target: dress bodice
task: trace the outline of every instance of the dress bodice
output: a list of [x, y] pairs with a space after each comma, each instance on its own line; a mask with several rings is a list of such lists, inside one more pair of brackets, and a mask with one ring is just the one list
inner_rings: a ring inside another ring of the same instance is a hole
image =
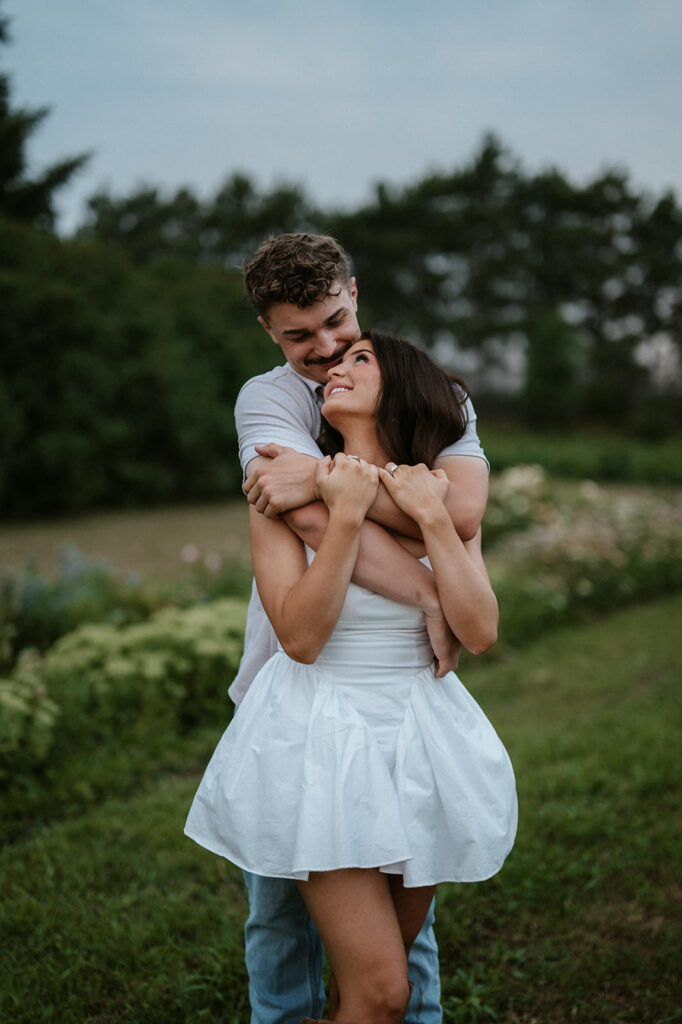
[[[423, 613], [420, 609], [398, 603], [368, 590], [354, 583], [350, 583], [336, 627], [315, 663], [319, 667], [334, 668], [335, 673], [363, 668], [378, 671], [412, 670], [426, 667], [433, 662], [433, 653], [425, 626]], [[306, 547], [308, 563], [314, 558], [314, 551]]]

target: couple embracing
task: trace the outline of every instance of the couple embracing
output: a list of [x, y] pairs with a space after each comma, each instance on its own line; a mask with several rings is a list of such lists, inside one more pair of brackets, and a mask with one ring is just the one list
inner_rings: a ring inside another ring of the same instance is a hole
[[498, 872], [514, 841], [517, 813], [514, 777], [507, 753], [485, 715], [454, 674], [460, 644], [479, 654], [496, 639], [498, 611], [480, 553], [480, 521], [485, 506], [488, 468], [475, 431], [475, 415], [463, 384], [450, 378], [409, 342], [374, 331], [361, 333], [357, 320], [357, 290], [345, 252], [327, 236], [287, 235], [264, 242], [245, 270], [245, 284], [264, 328], [281, 347], [288, 363], [245, 384], [235, 410], [248, 497], [255, 585], [247, 623], [244, 658], [230, 692], [239, 708], [206, 769], [187, 819], [186, 835], [244, 869], [251, 907], [245, 935], [253, 1023], [290, 1024], [323, 1013], [321, 939], [333, 968], [328, 1016], [339, 1024], [435, 1023], [441, 1019], [432, 898], [439, 881], [481, 881]]

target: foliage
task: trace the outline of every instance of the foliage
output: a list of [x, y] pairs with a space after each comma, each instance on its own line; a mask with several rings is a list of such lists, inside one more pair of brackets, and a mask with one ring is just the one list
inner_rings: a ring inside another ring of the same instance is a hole
[[556, 433], [528, 433], [510, 426], [503, 430], [486, 423], [481, 429], [482, 442], [494, 473], [506, 470], [521, 464], [536, 464], [556, 477], [637, 483], [682, 485], [682, 444], [679, 436], [651, 443], [639, 439], [600, 432]]
[[162, 196], [157, 188], [147, 186], [139, 188], [129, 196], [115, 198], [104, 190], [90, 198], [85, 222], [77, 233], [82, 239], [96, 239], [125, 248], [138, 264], [173, 254], [189, 260], [214, 261], [225, 267], [238, 268], [244, 259], [266, 236], [315, 227], [321, 215], [315, 213], [301, 189], [297, 185], [279, 184], [268, 193], [260, 194], [249, 177], [237, 171], [225, 180], [213, 197], [203, 202], [185, 188], [168, 197]]
[[[531, 644], [503, 663], [470, 659], [461, 676], [501, 734], [514, 762], [520, 799], [520, 827], [515, 847], [502, 872], [486, 884], [439, 886], [436, 915], [446, 1024], [497, 1019], [508, 1024], [673, 1021], [678, 1003], [679, 926], [675, 906], [681, 835], [672, 825], [680, 798], [680, 774], [674, 769], [679, 747], [680, 658], [679, 627], [682, 597], [616, 614], [588, 627], [562, 629]], [[217, 724], [202, 751], [186, 736], [171, 766], [159, 750], [157, 766], [148, 766], [125, 799], [108, 796], [73, 815], [26, 831], [0, 850], [0, 926], [4, 939], [0, 953], [0, 1018], [18, 1024], [59, 1020], [61, 1024], [189, 1021], [246, 1024], [249, 1014], [242, 932], [248, 906], [240, 871], [182, 837], [182, 826], [201, 771], [222, 727]], [[122, 770], [139, 754], [139, 744], [125, 748]], [[84, 755], [87, 778], [97, 769], [97, 759]]]
[[[667, 405], [667, 429], [679, 423], [682, 287], [682, 211], [671, 192], [656, 198], [635, 191], [625, 172], [610, 170], [581, 186], [572, 184], [557, 168], [530, 175], [494, 136], [488, 136], [468, 163], [449, 172], [433, 174], [402, 189], [379, 183], [373, 201], [361, 208], [332, 217], [330, 226], [354, 256], [360, 283], [363, 321], [400, 331], [430, 346], [451, 341], [459, 352], [472, 355], [482, 387], [493, 373], [502, 389], [509, 388], [510, 361], [530, 344], [530, 369], [533, 376], [540, 342], [543, 347], [542, 361], [573, 365], [576, 356], [583, 369], [569, 380], [570, 391], [580, 390], [574, 416], [582, 409], [591, 418], [630, 429], [647, 425], [650, 417], [660, 426], [661, 405]], [[677, 367], [658, 383], [642, 363], [642, 348], [656, 337], [677, 353]], [[552, 421], [552, 399], [559, 393], [556, 381], [547, 397], [546, 417]], [[569, 357], [570, 327], [581, 351]], [[532, 419], [537, 419], [537, 399], [525, 406]], [[556, 410], [563, 419], [568, 411], [562, 400]], [[546, 319], [539, 339], [538, 318]], [[555, 328], [549, 331], [547, 317], [553, 318]]]
[[[47, 696], [45, 685], [38, 670], [36, 655], [27, 654], [11, 679], [0, 680], [0, 765], [10, 764], [16, 773], [29, 773], [45, 760], [52, 744], [53, 732], [59, 713], [58, 705]], [[0, 777], [4, 774], [1, 766]]]
[[553, 625], [682, 587], [682, 498], [663, 500], [652, 495], [614, 495], [590, 481], [583, 482], [574, 500], [553, 501], [543, 485], [543, 474], [539, 467], [518, 467], [503, 474], [493, 490], [490, 513], [499, 533], [504, 531], [506, 508], [516, 529], [507, 533], [493, 548], [489, 570], [501, 609], [501, 646], [518, 643]]
[[268, 234], [291, 230], [331, 230], [352, 253], [359, 278], [362, 322], [393, 329], [443, 353], [459, 352], [474, 369], [479, 391], [492, 387], [508, 392], [511, 361], [526, 360], [518, 411], [531, 423], [570, 424], [579, 416], [661, 435], [679, 425], [682, 288], [682, 211], [671, 191], [657, 197], [637, 191], [624, 171], [610, 170], [583, 185], [575, 185], [556, 168], [529, 174], [497, 138], [489, 134], [468, 162], [449, 172], [433, 174], [403, 188], [380, 182], [372, 202], [352, 211], [314, 210], [299, 187], [288, 184], [260, 194], [247, 174], [235, 173], [214, 196], [202, 202], [185, 189], [166, 199], [150, 186], [118, 199], [103, 193], [93, 197], [80, 234], [124, 246], [139, 263], [167, 253], [235, 266]]
[[525, 529], [532, 524], [544, 502], [549, 499], [549, 485], [547, 476], [542, 467], [538, 465], [522, 465], [511, 466], [503, 472], [491, 475], [488, 500], [484, 521], [484, 533], [486, 544], [493, 542], [502, 534]]
[[71, 546], [59, 550], [57, 554], [57, 568], [54, 580], [43, 576], [31, 565], [16, 573], [5, 572], [0, 579], [0, 636], [6, 640], [5, 654], [0, 663], [11, 664], [14, 653], [29, 647], [43, 651], [59, 637], [86, 622], [105, 622], [121, 625], [143, 620], [154, 610], [171, 598], [168, 590], [133, 577], [121, 581], [105, 563], [90, 561]]
[[42, 515], [106, 505], [132, 505], [172, 499], [184, 500], [233, 493], [241, 482], [232, 409], [242, 381], [274, 364], [273, 346], [245, 303], [239, 277], [218, 268], [164, 260], [136, 270], [123, 252], [94, 243], [65, 242], [0, 221], [0, 485], [0, 500], [5, 516]]
[[[44, 170], [39, 177], [27, 177], [27, 147], [30, 137], [49, 113], [46, 107], [32, 110], [12, 107], [10, 99], [10, 80], [3, 72], [0, 76], [0, 214], [42, 227], [50, 227], [54, 221], [54, 193], [66, 184], [88, 159], [87, 154], [65, 159]], [[8, 42], [8, 19], [0, 13], [0, 47]]]
[[[432, 175], [403, 189], [379, 186], [373, 202], [354, 212], [315, 211], [297, 186], [283, 185], [262, 193], [245, 174], [233, 174], [210, 200], [201, 201], [185, 189], [168, 198], [149, 185], [124, 198], [92, 197], [89, 218], [74, 240], [60, 240], [4, 217], [0, 201], [0, 502], [5, 517], [43, 516], [89, 508], [220, 497], [238, 491], [241, 477], [232, 412], [239, 386], [249, 377], [270, 368], [279, 355], [249, 309], [236, 267], [266, 233], [294, 229], [333, 230], [356, 258], [363, 321], [399, 330], [440, 354], [470, 361], [482, 407], [496, 388], [507, 396], [500, 401], [530, 423], [565, 428], [606, 421], [627, 434], [652, 439], [671, 434], [680, 426], [682, 214], [672, 193], [656, 198], [637, 193], [623, 173], [609, 172], [582, 187], [575, 186], [557, 171], [529, 175], [492, 136], [467, 164], [447, 174]], [[637, 473], [630, 455], [619, 454], [614, 462], [608, 455], [597, 476]], [[651, 455], [657, 480], [673, 472], [680, 459]], [[509, 378], [515, 361], [521, 389], [514, 399]]]
[[526, 364], [525, 377], [518, 399], [518, 407], [524, 420], [534, 426], [570, 426], [580, 414], [584, 398], [581, 380], [585, 348], [581, 333], [569, 325], [555, 312], [541, 311], [529, 317], [526, 330]]
[[251, 574], [248, 567], [232, 560], [224, 561], [217, 552], [210, 552], [201, 560], [199, 547], [187, 544], [180, 557], [192, 564], [192, 571], [183, 579], [163, 583], [134, 574], [122, 577], [106, 562], [89, 560], [71, 545], [57, 550], [57, 566], [54, 577], [42, 575], [30, 563], [21, 571], [5, 571], [0, 577], [0, 672], [10, 669], [18, 653], [28, 648], [42, 652], [61, 636], [86, 623], [105, 623], [120, 626], [142, 621], [164, 606], [186, 607], [191, 604], [229, 596], [244, 596], [250, 592]]
[[[5, 812], [11, 816], [35, 813], [37, 807], [77, 804], [98, 794], [85, 784], [72, 789], [66, 784], [75, 747], [81, 757], [114, 758], [121, 744], [147, 743], [165, 734], [182, 734], [202, 723], [225, 715], [227, 686], [236, 672], [241, 654], [246, 602], [227, 598], [186, 609], [162, 609], [143, 623], [120, 628], [107, 624], [87, 624], [61, 638], [42, 657], [30, 652], [22, 657], [11, 677], [0, 681], [0, 773], [6, 798]], [[119, 788], [132, 781], [118, 768], [116, 783]]]

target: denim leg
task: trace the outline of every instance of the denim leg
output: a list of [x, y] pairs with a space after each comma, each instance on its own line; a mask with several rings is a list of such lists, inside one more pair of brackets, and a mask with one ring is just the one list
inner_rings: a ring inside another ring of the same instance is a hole
[[438, 950], [433, 929], [434, 919], [434, 901], [432, 901], [424, 924], [411, 949], [408, 964], [409, 977], [414, 986], [413, 993], [405, 1020], [405, 1024], [442, 1024], [443, 1015], [440, 1000], [440, 984]]
[[245, 957], [249, 980], [249, 991], [252, 1014], [250, 1024], [299, 1024], [304, 1016], [321, 1018], [324, 1004], [324, 988], [322, 978], [322, 945], [295, 883], [291, 880], [269, 878], [244, 872], [249, 897], [250, 913], [245, 926]]

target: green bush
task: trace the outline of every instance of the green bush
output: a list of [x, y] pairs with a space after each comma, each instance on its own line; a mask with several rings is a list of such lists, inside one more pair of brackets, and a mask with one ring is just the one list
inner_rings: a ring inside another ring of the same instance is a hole
[[679, 437], [673, 437], [653, 443], [626, 437], [596, 433], [532, 434], [514, 429], [504, 431], [487, 428], [481, 430], [483, 443], [493, 471], [500, 471], [521, 464], [537, 464], [554, 476], [567, 478], [682, 485], [682, 447]]
[[[186, 733], [200, 723], [225, 721], [227, 705], [226, 690], [239, 664], [247, 604], [232, 597], [186, 609], [162, 609], [145, 622], [121, 628], [108, 624], [87, 624], [61, 638], [41, 657], [36, 654], [22, 657], [12, 676], [0, 681], [0, 777], [8, 794], [13, 788], [16, 796], [31, 792], [35, 806], [60, 787], [60, 770], [76, 760], [83, 768], [91, 756], [115, 756], [120, 745], [153, 744], [155, 738]], [[135, 771], [122, 763], [117, 771]], [[61, 799], [69, 800], [69, 793], [61, 793]], [[7, 802], [11, 814], [13, 801]]]
[[229, 561], [211, 571], [200, 561], [185, 580], [171, 584], [143, 579], [136, 574], [119, 577], [107, 563], [88, 559], [73, 546], [58, 549], [56, 571], [53, 578], [42, 575], [30, 564], [20, 571], [6, 571], [0, 578], [0, 671], [9, 672], [17, 655], [26, 647], [44, 651], [60, 637], [86, 623], [108, 623], [118, 626], [144, 621], [154, 612], [167, 605], [185, 607], [193, 603], [228, 596], [244, 596], [250, 589], [250, 573], [245, 566]]
[[46, 688], [38, 667], [36, 655], [27, 655], [21, 661], [12, 677], [7, 679], [0, 679], [0, 780], [5, 782], [10, 773], [25, 773], [44, 761], [52, 744], [54, 729], [59, 713], [58, 705], [47, 696]]
[[137, 268], [123, 251], [96, 242], [61, 240], [0, 218], [0, 502], [5, 517], [41, 516], [96, 507], [132, 506], [172, 500], [191, 500], [237, 493], [241, 482], [233, 409], [240, 386], [247, 378], [273, 366], [277, 355], [245, 298], [239, 273], [217, 266], [205, 266], [167, 257]]
[[54, 578], [43, 577], [31, 563], [21, 571], [5, 572], [0, 579], [0, 634], [5, 640], [5, 651], [0, 653], [0, 664], [7, 668], [17, 653], [25, 648], [47, 649], [57, 638], [86, 622], [108, 622], [119, 625], [142, 621], [169, 599], [168, 589], [142, 581], [139, 577], [118, 578], [106, 563], [89, 560], [73, 547], [64, 547], [57, 552], [57, 566]]

